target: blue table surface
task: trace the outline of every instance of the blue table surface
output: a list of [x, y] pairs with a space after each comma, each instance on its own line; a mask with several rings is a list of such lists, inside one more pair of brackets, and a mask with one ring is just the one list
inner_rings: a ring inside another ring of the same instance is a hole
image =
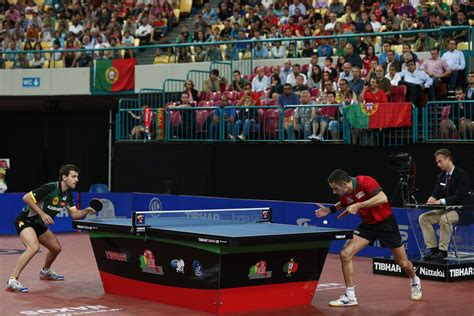
[[[154, 229], [185, 233], [210, 235], [234, 238], [245, 237], [253, 237], [275, 235], [273, 236], [296, 234], [311, 234], [334, 233], [338, 232], [345, 233], [351, 231], [346, 229], [328, 228], [312, 226], [303, 226], [263, 222], [259, 223], [226, 221], [220, 220], [212, 220], [188, 218], [147, 218], [145, 223], [150, 229]], [[95, 224], [109, 226], [131, 227], [131, 219], [128, 218], [124, 219], [103, 219], [81, 220], [75, 222], [77, 223], [93, 225]]]

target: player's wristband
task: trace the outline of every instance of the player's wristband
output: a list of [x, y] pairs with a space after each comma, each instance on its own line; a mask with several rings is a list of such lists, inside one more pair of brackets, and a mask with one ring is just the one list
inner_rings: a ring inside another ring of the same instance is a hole
[[337, 212], [337, 209], [335, 205], [333, 205], [329, 207], [331, 213], [333, 213]]

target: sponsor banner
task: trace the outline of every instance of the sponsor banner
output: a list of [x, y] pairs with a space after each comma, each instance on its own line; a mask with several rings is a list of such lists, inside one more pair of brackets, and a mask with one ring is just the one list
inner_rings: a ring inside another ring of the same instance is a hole
[[[464, 280], [474, 280], [474, 261], [454, 264], [449, 264], [448, 261], [439, 263], [423, 262], [412, 261], [415, 270], [418, 276], [422, 279], [446, 282], [452, 282]], [[395, 263], [393, 259], [381, 258], [373, 258], [373, 273], [378, 274], [396, 276], [407, 277], [407, 275], [399, 265]]]
[[178, 203], [178, 209], [186, 210], [197, 209], [218, 209], [241, 208], [247, 208], [270, 207], [272, 208], [273, 221], [277, 223], [284, 223], [284, 217], [283, 215], [285, 202], [281, 201], [250, 200], [239, 199], [223, 198], [205, 197], [183, 196], [179, 196]]

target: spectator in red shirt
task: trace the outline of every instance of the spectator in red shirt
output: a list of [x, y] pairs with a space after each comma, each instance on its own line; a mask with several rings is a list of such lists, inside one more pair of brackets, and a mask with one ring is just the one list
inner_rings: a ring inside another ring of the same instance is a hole
[[366, 87], [361, 95], [361, 101], [368, 103], [375, 103], [388, 102], [388, 99], [386, 94], [383, 90], [378, 87], [377, 79], [373, 76], [370, 80], [369, 85], [370, 86]]

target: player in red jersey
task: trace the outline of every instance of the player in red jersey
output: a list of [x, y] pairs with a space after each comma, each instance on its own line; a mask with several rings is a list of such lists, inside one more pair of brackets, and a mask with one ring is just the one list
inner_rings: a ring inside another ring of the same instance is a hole
[[333, 206], [329, 207], [321, 206], [315, 211], [316, 217], [323, 217], [340, 210], [344, 209], [351, 214], [359, 214], [362, 221], [354, 232], [354, 237], [345, 244], [340, 254], [346, 288], [346, 293], [336, 300], [329, 303], [330, 306], [354, 306], [359, 305], [355, 294], [353, 277], [354, 273], [352, 259], [362, 249], [378, 240], [383, 248], [389, 248], [392, 252], [396, 263], [401, 266], [411, 279], [411, 300], [420, 300], [422, 296], [420, 279], [416, 275], [412, 263], [408, 260], [396, 220], [392, 213], [391, 206], [379, 183], [370, 176], [362, 176], [350, 177], [346, 171], [337, 169], [330, 174], [327, 180], [334, 194], [338, 195], [341, 200]]

